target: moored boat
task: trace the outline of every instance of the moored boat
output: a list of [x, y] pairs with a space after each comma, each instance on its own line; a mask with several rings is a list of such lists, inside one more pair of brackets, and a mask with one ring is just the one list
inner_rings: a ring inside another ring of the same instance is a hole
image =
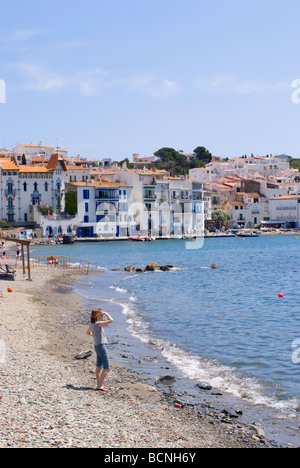
[[259, 232], [255, 231], [247, 231], [245, 232], [241, 231], [243, 232], [235, 232], [235, 234], [236, 236], [244, 238], [249, 237], [259, 237], [262, 235]]
[[130, 235], [129, 240], [139, 242], [145, 242], [145, 238], [144, 238], [137, 236], [131, 236]]

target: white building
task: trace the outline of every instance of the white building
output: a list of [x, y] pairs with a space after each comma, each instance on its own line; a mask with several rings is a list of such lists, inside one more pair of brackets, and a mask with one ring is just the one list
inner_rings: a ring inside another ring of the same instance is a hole
[[290, 167], [289, 161], [285, 159], [273, 157], [253, 157], [249, 158], [236, 158], [229, 160], [238, 166], [243, 165], [242, 173], [238, 175], [251, 175], [257, 173], [265, 177], [276, 176], [276, 175], [289, 169]]
[[300, 196], [295, 196], [287, 195], [289, 196], [275, 197], [269, 200], [270, 219], [266, 224], [270, 226], [273, 225], [274, 227], [299, 228], [300, 224]]
[[78, 211], [77, 217], [78, 219], [78, 237], [85, 237], [89, 238], [96, 237], [125, 237], [135, 234], [135, 224], [133, 218], [130, 217], [130, 207], [132, 203], [132, 187], [126, 184], [107, 181], [88, 181], [72, 184], [77, 187]]
[[204, 230], [204, 225], [205, 193], [203, 184], [195, 180], [180, 178], [171, 178], [166, 171], [154, 170], [130, 170], [125, 166], [117, 171], [114, 177], [116, 181], [128, 184], [132, 186], [133, 204], [132, 211], [136, 222], [137, 230], [141, 235], [164, 236], [177, 235], [181, 236], [191, 234], [198, 235], [202, 235]]
[[229, 201], [228, 204], [229, 213], [231, 217], [233, 227], [256, 227], [262, 224], [263, 221], [269, 220], [269, 206], [268, 199], [258, 193], [240, 193], [242, 192], [236, 194], [236, 201]]
[[25, 226], [34, 224], [33, 207], [36, 205], [47, 206], [58, 212], [64, 211], [65, 203], [65, 180], [66, 166], [61, 156], [57, 154], [53, 154], [48, 162], [47, 166], [18, 166], [17, 162], [15, 158], [4, 158], [0, 159], [0, 189], [1, 193], [0, 206], [0, 211], [1, 219], [6, 219], [13, 225]]
[[231, 163], [229, 159], [229, 162], [222, 162], [214, 161], [207, 164], [205, 168], [198, 168], [190, 169], [189, 176], [191, 179], [195, 179], [201, 182], [208, 183], [216, 181], [217, 179], [235, 176], [241, 172], [243, 168], [242, 163], [238, 171], [236, 165], [236, 164]]
[[66, 181], [67, 183], [80, 182], [85, 182], [90, 179], [91, 173], [91, 171], [89, 167], [79, 166], [71, 166], [67, 165]]
[[189, 173], [190, 178], [198, 180], [207, 183], [212, 182], [219, 178], [234, 176], [236, 175], [242, 177], [253, 177], [256, 175], [260, 175], [266, 177], [276, 176], [288, 170], [289, 170], [289, 161], [285, 159], [273, 157], [252, 157], [250, 158], [234, 158], [221, 162], [211, 162], [207, 164], [205, 168], [195, 168], [190, 170]]
[[[50, 146], [44, 146], [41, 141], [39, 144], [22, 144], [18, 143], [14, 149], [14, 152], [18, 163], [21, 164], [23, 155], [25, 155], [27, 161], [30, 163], [31, 157], [35, 157], [40, 156], [45, 158], [49, 160], [53, 154], [54, 154], [58, 151], [54, 147]], [[59, 149], [59, 154], [65, 159], [68, 155], [67, 150]]]

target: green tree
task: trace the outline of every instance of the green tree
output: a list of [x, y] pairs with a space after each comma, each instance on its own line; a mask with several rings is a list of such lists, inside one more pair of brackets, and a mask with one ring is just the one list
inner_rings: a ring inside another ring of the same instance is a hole
[[227, 224], [227, 223], [230, 219], [230, 215], [225, 211], [221, 209], [217, 209], [219, 210], [214, 210], [212, 213], [212, 221], [214, 225], [218, 228], [220, 228], [223, 226]]
[[27, 163], [27, 161], [24, 153], [22, 156], [22, 165], [26, 165]]
[[300, 159], [296, 159], [290, 158], [290, 167], [293, 169], [298, 169], [299, 171], [300, 167]]
[[11, 229], [12, 227], [9, 222], [5, 219], [6, 220], [1, 220], [0, 223], [0, 229]]
[[212, 154], [204, 147], [200, 146], [196, 148], [195, 148], [193, 152], [196, 156], [196, 160], [198, 160], [202, 162], [205, 165], [211, 162], [212, 160]]
[[75, 216], [77, 212], [77, 192], [73, 191], [67, 191], [65, 195], [65, 213], [71, 215], [71, 216]]
[[122, 167], [124, 162], [128, 163], [127, 164], [127, 168], [129, 169], [132, 169], [133, 168], [133, 164], [131, 162], [130, 164], [129, 158], [125, 158], [125, 159], [117, 163], [119, 167]]
[[187, 173], [190, 167], [188, 162], [185, 156], [179, 152], [172, 148], [164, 147], [154, 153], [155, 156], [160, 160], [157, 165], [158, 169], [163, 169], [169, 172], [173, 175], [183, 175]]

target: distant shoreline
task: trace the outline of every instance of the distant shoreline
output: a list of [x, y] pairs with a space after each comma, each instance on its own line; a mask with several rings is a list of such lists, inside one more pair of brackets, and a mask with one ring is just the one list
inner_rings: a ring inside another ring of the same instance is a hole
[[[135, 242], [126, 237], [108, 237], [104, 238], [96, 237], [91, 238], [75, 238], [73, 243], [67, 244], [64, 245], [68, 245], [84, 243], [111, 242]], [[57, 243], [56, 239], [37, 238], [33, 238], [31, 245], [54, 245], [63, 244], [62, 240]], [[229, 234], [225, 233], [212, 233], [204, 235], [204, 239], [223, 239], [236, 238], [240, 237], [232, 233]], [[266, 236], [296, 236], [300, 236], [300, 232], [293, 231], [291, 232], [261, 232], [259, 233], [261, 237]], [[186, 241], [191, 240], [198, 237], [196, 236], [174, 237], [167, 236], [165, 237], [158, 237], [151, 242], [172, 240], [181, 241]], [[254, 238], [257, 236], [253, 236]]]

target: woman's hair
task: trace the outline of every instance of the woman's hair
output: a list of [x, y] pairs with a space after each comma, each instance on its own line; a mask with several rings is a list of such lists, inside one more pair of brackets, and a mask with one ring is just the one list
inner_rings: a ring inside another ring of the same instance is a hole
[[102, 310], [101, 308], [97, 309], [92, 310], [91, 315], [91, 323], [94, 323], [92, 324], [96, 323], [97, 319], [97, 316], [100, 314], [98, 313], [103, 311]]

